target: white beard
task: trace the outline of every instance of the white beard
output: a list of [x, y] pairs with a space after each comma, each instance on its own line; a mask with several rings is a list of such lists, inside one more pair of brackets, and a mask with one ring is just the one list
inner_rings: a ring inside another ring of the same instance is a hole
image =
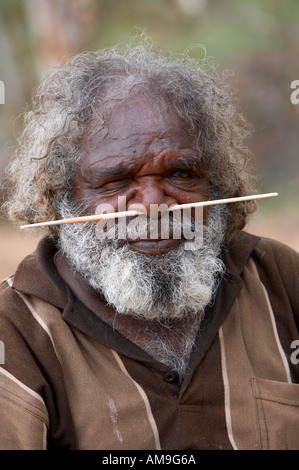
[[[59, 247], [70, 263], [92, 287], [103, 295], [109, 305], [113, 306], [119, 315], [128, 315], [144, 320], [164, 322], [165, 326], [170, 320], [186, 318], [187, 327], [181, 332], [184, 338], [182, 350], [176, 351], [166, 342], [158, 338], [151, 337], [147, 350], [162, 362], [171, 365], [183, 375], [191, 349], [206, 307], [212, 299], [217, 287], [217, 283], [224, 270], [223, 262], [218, 258], [224, 237], [225, 217], [221, 206], [214, 206], [210, 211], [207, 224], [203, 227], [203, 241], [197, 250], [185, 250], [183, 241], [176, 249], [161, 255], [147, 255], [131, 250], [128, 243], [117, 240], [109, 240], [109, 231], [106, 235], [106, 240], [100, 241], [95, 235], [95, 227], [93, 223], [83, 223], [60, 226]], [[63, 218], [77, 216], [77, 210], [64, 201], [60, 206], [60, 213]], [[193, 317], [192, 321], [187, 320]]]
[[[223, 238], [224, 226], [220, 213], [219, 206], [215, 206], [208, 219], [208, 223], [204, 228], [203, 240], [199, 249], [191, 250], [185, 250], [183, 241], [176, 249], [161, 255], [145, 255], [130, 249], [129, 244], [109, 239], [109, 231], [105, 240], [101, 241], [95, 236], [94, 224], [90, 223], [69, 224], [61, 226], [59, 241], [59, 247], [76, 271], [82, 275], [95, 290], [103, 294], [108, 304], [114, 306], [118, 313], [132, 315], [139, 318], [153, 319], [181, 318], [187, 313], [196, 313], [203, 311], [212, 298], [216, 284], [216, 279], [223, 271], [223, 263], [218, 257]], [[61, 204], [60, 211], [62, 217], [73, 217], [74, 213], [67, 204]]]

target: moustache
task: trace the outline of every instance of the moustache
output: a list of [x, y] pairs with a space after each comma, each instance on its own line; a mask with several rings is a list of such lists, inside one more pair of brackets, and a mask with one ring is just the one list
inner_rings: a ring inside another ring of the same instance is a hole
[[[175, 215], [171, 213], [166, 213], [157, 218], [150, 217], [146, 214], [142, 214], [137, 216], [118, 219], [104, 220], [97, 222], [95, 229], [96, 236], [102, 243], [104, 240], [115, 241], [119, 241], [120, 243], [144, 240], [156, 241], [161, 240], [174, 239], [188, 241], [197, 241], [203, 237], [203, 222], [190, 216], [181, 217], [181, 214], [177, 213]], [[188, 249], [193, 249], [189, 247]]]

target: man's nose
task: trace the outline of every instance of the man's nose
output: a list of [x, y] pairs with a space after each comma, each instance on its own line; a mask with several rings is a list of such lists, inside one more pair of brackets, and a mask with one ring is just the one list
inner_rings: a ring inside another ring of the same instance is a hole
[[158, 179], [154, 178], [140, 178], [139, 185], [134, 197], [129, 202], [127, 209], [130, 210], [138, 210], [145, 211], [147, 215], [149, 215], [152, 217], [157, 217], [166, 209], [170, 206], [178, 203], [175, 197], [171, 195], [166, 192], [162, 182]]

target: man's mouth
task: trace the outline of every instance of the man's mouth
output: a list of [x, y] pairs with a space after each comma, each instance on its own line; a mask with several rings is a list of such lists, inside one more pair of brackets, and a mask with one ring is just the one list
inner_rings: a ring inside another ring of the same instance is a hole
[[124, 231], [122, 226], [121, 230], [117, 221], [115, 225], [116, 231], [114, 233], [112, 238], [118, 241], [119, 247], [126, 243], [133, 250], [146, 255], [162, 254], [170, 251], [179, 246], [182, 242], [186, 241], [186, 237], [184, 235], [184, 226], [177, 224], [175, 225], [171, 220], [168, 224], [163, 224], [160, 219], [156, 220], [151, 220], [148, 218], [140, 221], [134, 225], [136, 218], [131, 217]]
[[155, 239], [157, 240], [149, 239], [141, 239], [137, 240], [128, 241], [128, 242], [131, 249], [140, 253], [147, 255], [161, 254], [166, 253], [177, 247], [183, 241], [180, 239]]

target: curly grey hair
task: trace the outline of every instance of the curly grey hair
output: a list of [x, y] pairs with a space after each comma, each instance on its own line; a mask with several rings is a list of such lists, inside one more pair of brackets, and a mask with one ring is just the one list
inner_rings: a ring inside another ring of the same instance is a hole
[[[66, 62], [50, 70], [45, 76], [37, 90], [33, 102], [33, 110], [25, 114], [25, 126], [13, 159], [8, 168], [8, 176], [11, 183], [11, 191], [5, 209], [11, 219], [21, 223], [33, 223], [55, 219], [59, 216], [57, 208], [62, 195], [71, 190], [73, 175], [83, 150], [84, 142], [94, 122], [104, 122], [104, 109], [109, 94], [110, 104], [115, 90], [119, 90], [123, 83], [134, 82], [137, 76], [148, 85], [154, 95], [167, 100], [190, 127], [190, 131], [196, 135], [203, 169], [214, 193], [223, 198], [241, 196], [255, 193], [251, 152], [244, 144], [244, 138], [249, 134], [250, 126], [238, 111], [234, 95], [226, 84], [225, 74], [217, 71], [204, 61], [196, 61], [187, 56], [180, 57], [156, 51], [152, 45], [140, 43], [134, 46], [116, 47], [94, 52], [83, 52], [73, 57]], [[254, 200], [229, 205], [226, 240], [231, 239], [233, 235], [244, 227], [248, 217], [256, 208]], [[48, 229], [53, 237], [58, 236], [57, 226]]]

